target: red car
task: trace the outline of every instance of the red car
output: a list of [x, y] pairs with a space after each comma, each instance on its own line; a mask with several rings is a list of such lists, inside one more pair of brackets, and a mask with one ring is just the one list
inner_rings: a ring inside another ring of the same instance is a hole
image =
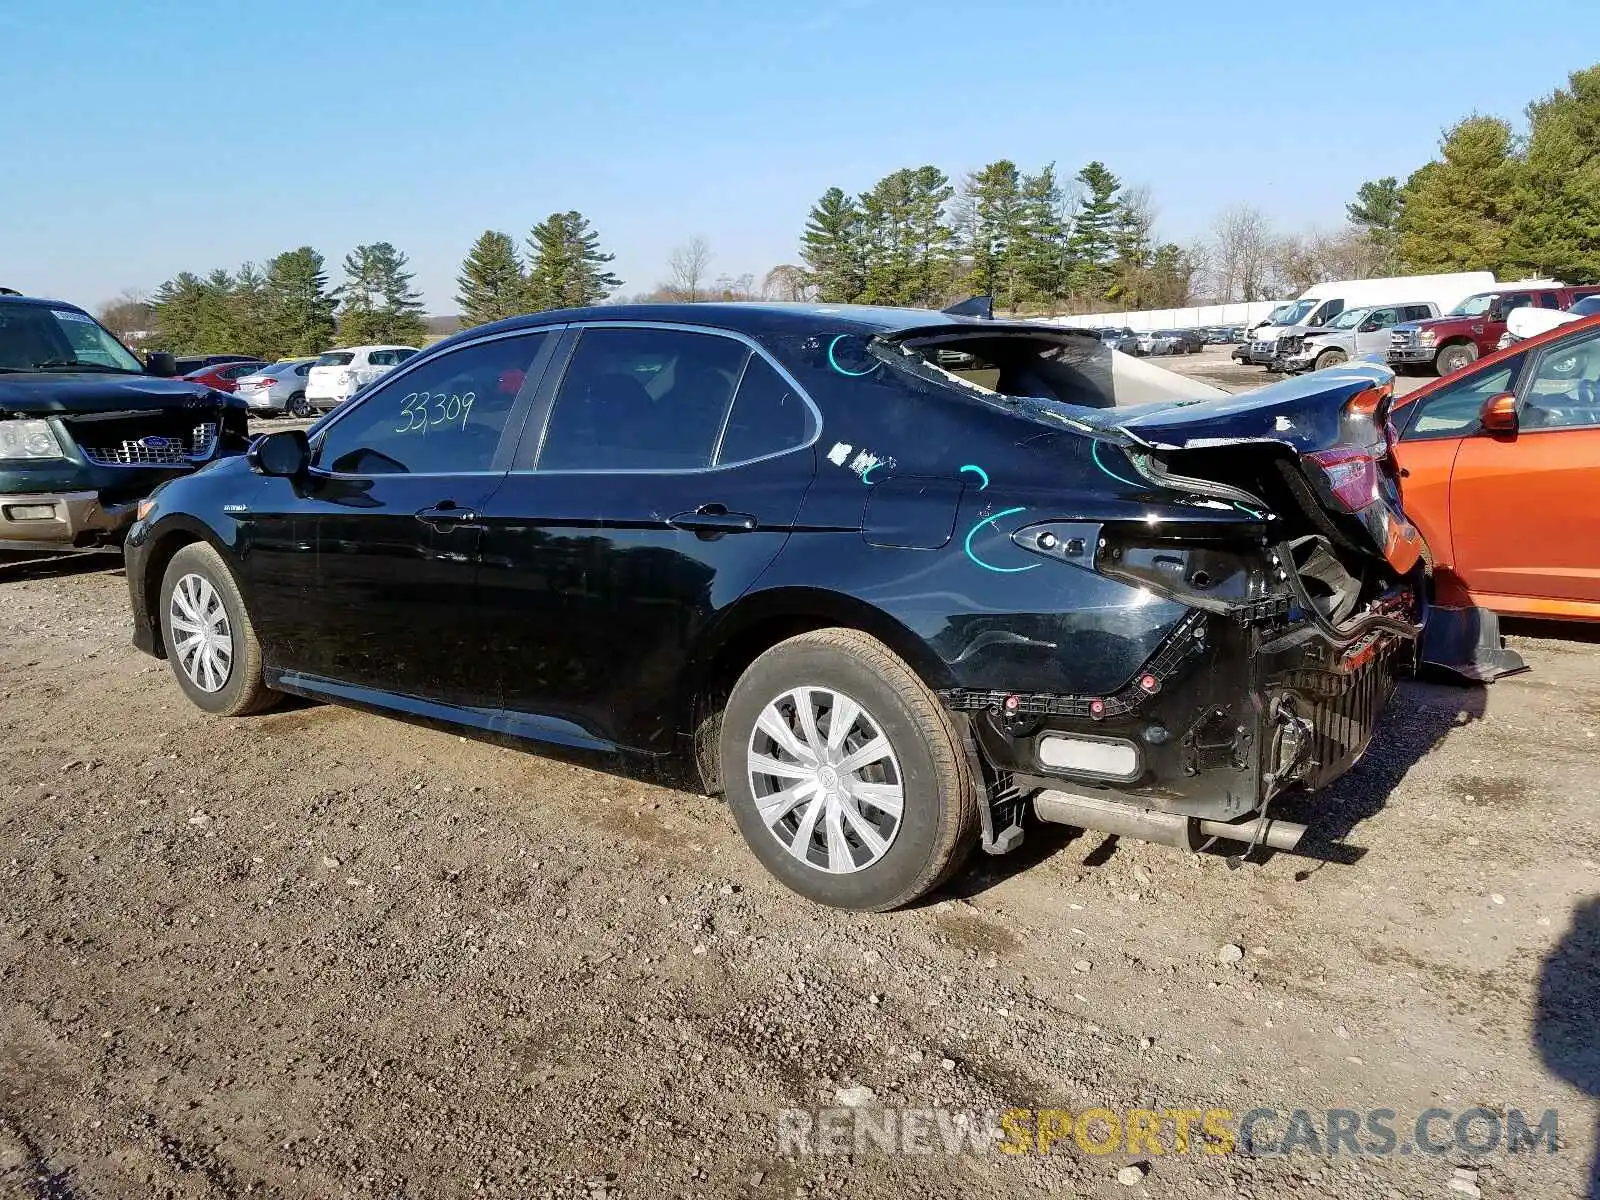
[[211, 364], [185, 374], [182, 378], [188, 381], [202, 383], [221, 391], [232, 393], [236, 391], [237, 381], [241, 378], [258, 370], [267, 364], [259, 360], [252, 360]]
[[1495, 352], [1396, 401], [1391, 418], [1400, 437], [1394, 454], [1401, 471], [1405, 510], [1423, 534], [1433, 560], [1436, 600], [1446, 606], [1480, 605], [1506, 614], [1600, 621], [1600, 413], [1600, 315], [1563, 325]]

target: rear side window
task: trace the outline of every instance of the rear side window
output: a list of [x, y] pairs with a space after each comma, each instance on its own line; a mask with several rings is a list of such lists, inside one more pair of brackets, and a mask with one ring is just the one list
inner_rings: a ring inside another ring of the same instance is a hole
[[1429, 319], [1432, 314], [1430, 309], [1424, 305], [1414, 305], [1406, 307], [1403, 319], [1407, 321], [1413, 321]]
[[407, 348], [393, 351], [394, 361], [397, 365], [404, 362], [417, 353], [416, 350]]
[[751, 355], [739, 386], [717, 456], [718, 465], [738, 463], [774, 454], [803, 445], [810, 435], [810, 412], [798, 391], [759, 355]]
[[751, 351], [740, 341], [718, 335], [680, 330], [628, 328], [590, 328], [583, 331], [556, 396], [536, 465], [541, 470], [679, 470], [709, 467], [736, 387]]

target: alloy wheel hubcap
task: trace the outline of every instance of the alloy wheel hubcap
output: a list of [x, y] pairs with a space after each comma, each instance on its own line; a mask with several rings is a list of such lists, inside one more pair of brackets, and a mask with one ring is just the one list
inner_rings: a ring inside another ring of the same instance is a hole
[[169, 617], [174, 643], [172, 652], [184, 673], [200, 690], [211, 693], [221, 690], [229, 680], [234, 652], [230, 621], [219, 593], [209, 580], [200, 575], [191, 573], [181, 577], [173, 591], [169, 603]]
[[763, 709], [749, 738], [747, 763], [750, 785], [763, 824], [789, 855], [813, 869], [832, 874], [852, 873], [874, 864], [889, 850], [901, 828], [904, 798], [903, 778], [893, 747], [872, 715], [855, 700], [829, 688], [802, 686], [780, 695]]

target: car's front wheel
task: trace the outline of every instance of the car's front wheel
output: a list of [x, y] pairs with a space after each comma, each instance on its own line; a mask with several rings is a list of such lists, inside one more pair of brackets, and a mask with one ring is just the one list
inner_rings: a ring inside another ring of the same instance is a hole
[[977, 793], [963, 745], [937, 698], [903, 661], [878, 640], [853, 629], [824, 629], [794, 637], [767, 650], [746, 669], [729, 696], [719, 738], [720, 777], [744, 839], [763, 864], [787, 886], [814, 901], [842, 908], [881, 911], [905, 905], [943, 882], [961, 865], [977, 837]]
[[1322, 370], [1346, 362], [1348, 357], [1344, 351], [1336, 348], [1330, 348], [1320, 353], [1315, 360], [1315, 370]]
[[1476, 348], [1472, 343], [1458, 343], [1447, 346], [1440, 351], [1436, 360], [1436, 369], [1440, 376], [1452, 374], [1463, 369], [1476, 360], [1478, 356]]
[[263, 684], [261, 650], [235, 579], [219, 553], [206, 543], [193, 543], [176, 552], [165, 571], [160, 594], [160, 619], [164, 646], [176, 680], [189, 699], [205, 711], [218, 715], [235, 716], [261, 711], [279, 698]]

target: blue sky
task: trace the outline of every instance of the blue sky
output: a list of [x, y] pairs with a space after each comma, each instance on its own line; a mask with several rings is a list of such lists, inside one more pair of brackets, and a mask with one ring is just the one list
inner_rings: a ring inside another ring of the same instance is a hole
[[808, 206], [830, 184], [861, 191], [892, 169], [932, 162], [955, 176], [1004, 156], [1029, 170], [1053, 159], [1064, 176], [1097, 157], [1127, 182], [1151, 186], [1161, 236], [1187, 241], [1231, 203], [1256, 203], [1285, 228], [1335, 224], [1362, 179], [1408, 172], [1431, 155], [1442, 127], [1473, 110], [1519, 119], [1525, 103], [1600, 57], [1592, 1], [1414, 0], [1404, 3], [1099, 4], [1021, 0], [778, 3], [726, 0], [451, 0], [142, 0], [4, 0], [0, 5], [0, 284], [95, 305], [128, 287], [151, 289], [178, 270], [233, 266], [309, 242], [336, 267], [357, 242], [387, 239], [408, 253], [431, 312], [454, 312], [454, 276], [468, 244], [487, 227], [518, 236], [551, 211], [579, 208], [592, 219], [630, 293], [662, 281], [671, 247], [698, 233], [711, 243], [714, 273], [756, 273], [793, 258]]

